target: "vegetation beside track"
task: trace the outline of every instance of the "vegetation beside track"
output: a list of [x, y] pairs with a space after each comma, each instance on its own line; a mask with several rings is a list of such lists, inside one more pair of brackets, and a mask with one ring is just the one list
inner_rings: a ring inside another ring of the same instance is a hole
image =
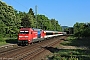
[[[60, 46], [66, 46], [67, 48], [61, 48], [60, 49], [58, 48], [56, 49], [56, 51], [54, 52], [52, 57], [49, 57], [49, 59], [51, 59], [51, 60], [90, 60], [90, 45], [89, 42], [90, 42], [90, 37], [79, 38], [79, 39], [77, 37], [70, 36], [66, 40], [61, 43], [60, 43]], [[70, 48], [68, 46], [71, 46], [74, 47], [73, 49], [72, 48]], [[59, 50], [57, 51], [57, 50]], [[76, 47], [76, 48], [75, 47]], [[67, 49], [68, 48], [68, 49]]]
[[17, 38], [0, 38], [0, 46], [2, 46], [8, 44], [16, 44], [17, 42]]

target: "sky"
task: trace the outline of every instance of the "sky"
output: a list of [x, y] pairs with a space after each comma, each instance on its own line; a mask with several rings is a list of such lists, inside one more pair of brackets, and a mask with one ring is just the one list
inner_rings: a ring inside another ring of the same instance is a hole
[[1, 0], [3, 1], [8, 5], [12, 6], [13, 8], [19, 11], [26, 12], [28, 12], [31, 7], [35, 13], [35, 7], [37, 4], [37, 14], [41, 14], [44, 15], [50, 19], [52, 19], [52, 18], [57, 20], [60, 25], [62, 26], [66, 26], [73, 27], [73, 26], [76, 22], [83, 23], [84, 22], [85, 23], [90, 22], [90, 0]]

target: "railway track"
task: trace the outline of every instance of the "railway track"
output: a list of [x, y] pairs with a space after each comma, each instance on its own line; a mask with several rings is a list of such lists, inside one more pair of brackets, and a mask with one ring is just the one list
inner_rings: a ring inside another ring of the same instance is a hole
[[60, 36], [62, 37], [57, 37], [56, 39], [56, 37], [49, 40], [47, 40], [37, 43], [27, 46], [22, 47], [18, 47], [15, 49], [13, 49], [5, 51], [0, 52], [0, 59], [4, 60], [6, 57], [6, 59], [17, 60], [33, 60], [34, 58], [35, 57], [36, 57], [41, 54], [41, 53], [46, 51], [46, 49], [42, 47], [48, 47], [46, 46], [50, 47], [48, 46], [53, 46], [62, 40], [59, 39], [63, 39], [67, 36]]

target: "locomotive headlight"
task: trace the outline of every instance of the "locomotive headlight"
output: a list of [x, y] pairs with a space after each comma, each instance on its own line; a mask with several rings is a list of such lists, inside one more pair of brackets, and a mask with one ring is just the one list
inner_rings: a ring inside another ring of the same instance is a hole
[[24, 36], [20, 36], [18, 37], [22, 37]]
[[27, 37], [29, 36], [24, 36]]

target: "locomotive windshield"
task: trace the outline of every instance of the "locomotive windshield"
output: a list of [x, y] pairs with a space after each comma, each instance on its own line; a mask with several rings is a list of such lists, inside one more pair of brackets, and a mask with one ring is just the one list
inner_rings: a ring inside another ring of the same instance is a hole
[[19, 35], [20, 34], [29, 34], [29, 31], [20, 31]]

